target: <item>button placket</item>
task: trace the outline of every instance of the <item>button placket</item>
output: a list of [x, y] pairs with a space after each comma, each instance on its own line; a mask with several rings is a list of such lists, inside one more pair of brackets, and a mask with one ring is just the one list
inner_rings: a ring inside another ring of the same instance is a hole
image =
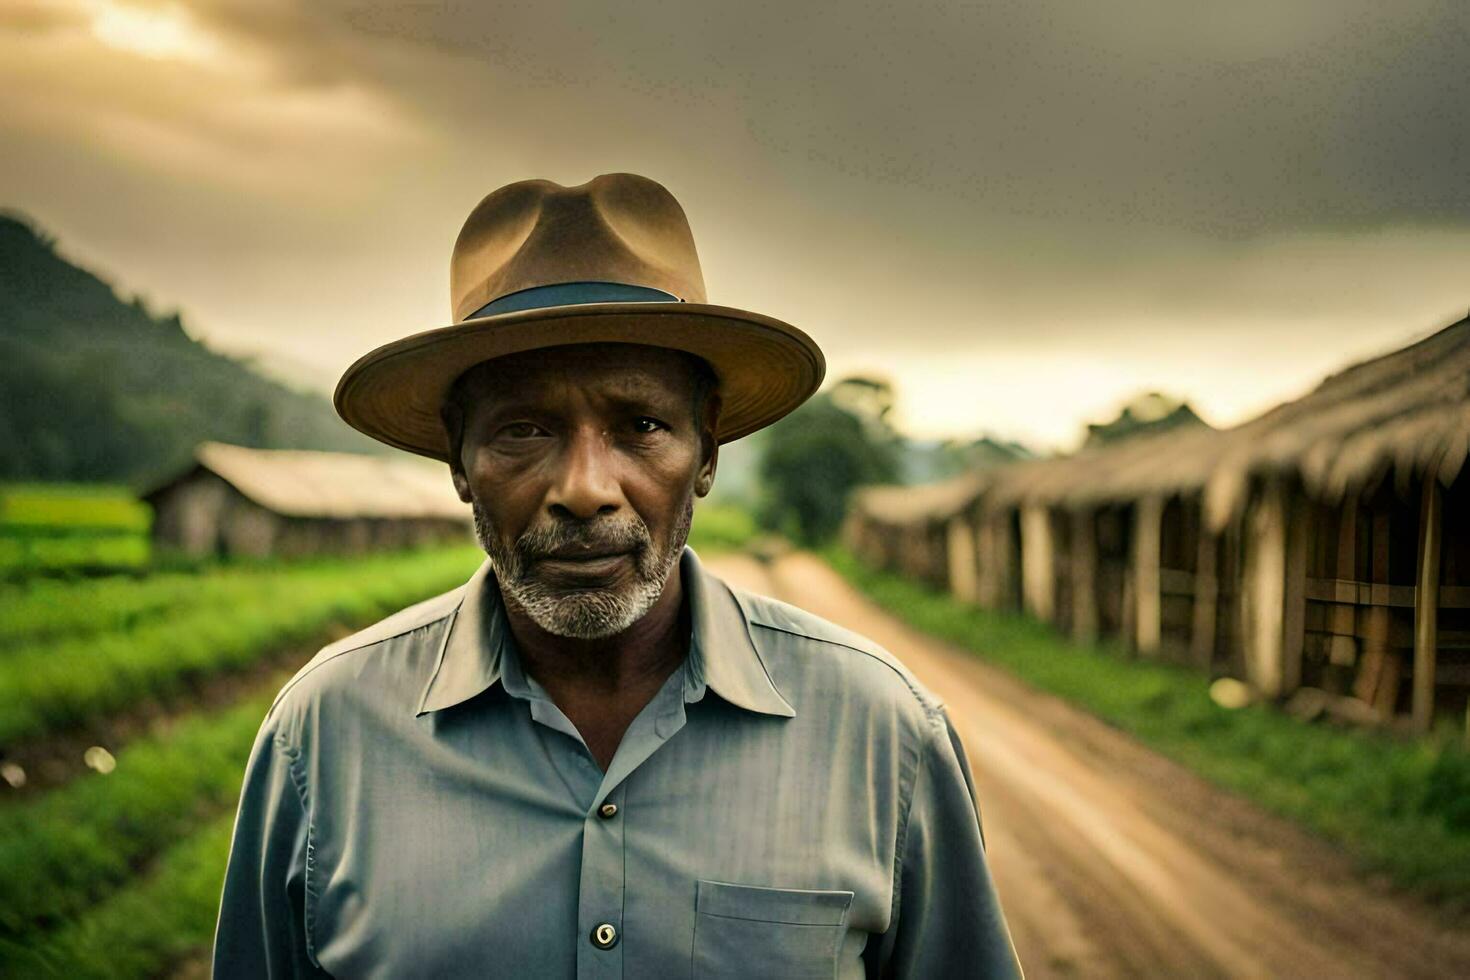
[[579, 905], [583, 942], [579, 944], [577, 955], [577, 974], [579, 978], [623, 976], [622, 916], [624, 905], [624, 784], [620, 784], [608, 796], [587, 811], [584, 822]]

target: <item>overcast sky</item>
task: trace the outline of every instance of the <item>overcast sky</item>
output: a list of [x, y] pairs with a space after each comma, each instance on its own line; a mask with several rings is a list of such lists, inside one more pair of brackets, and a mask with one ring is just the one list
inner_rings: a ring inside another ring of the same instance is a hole
[[1048, 447], [1075, 445], [1082, 422], [1107, 418], [1128, 395], [1150, 387], [1188, 397], [1209, 421], [1229, 425], [1298, 393], [1349, 361], [1400, 346], [1470, 309], [1470, 5], [1466, 0], [1019, 0], [1009, 3], [647, 2], [557, 4], [548, 0], [363, 4], [334, 0], [207, 0], [161, 3], [90, 0], [0, 0], [0, 203], [29, 213], [73, 255], [165, 309], [181, 308], [190, 331], [230, 351], [259, 351], [330, 384], [354, 357], [395, 337], [448, 323], [448, 253], [466, 213], [492, 188], [532, 176], [576, 185], [602, 172], [635, 171], [665, 183], [690, 215], [711, 301], [765, 312], [805, 328], [827, 351], [830, 376], [881, 370], [898, 383], [902, 425], [917, 436], [994, 433]]

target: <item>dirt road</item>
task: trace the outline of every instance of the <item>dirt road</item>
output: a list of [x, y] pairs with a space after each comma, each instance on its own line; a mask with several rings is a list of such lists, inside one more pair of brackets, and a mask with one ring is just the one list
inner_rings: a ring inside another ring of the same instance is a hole
[[746, 557], [717, 558], [710, 563], [727, 581], [786, 600], [868, 636], [894, 653], [946, 703], [967, 748], [976, 779], [992, 868], [1027, 977], [1470, 977], [1470, 933], [1448, 925], [1420, 904], [1355, 875], [1339, 852], [1191, 775], [1097, 720], [1027, 687], [974, 657], [907, 628], [868, 602], [816, 558], [796, 553], [766, 568]]

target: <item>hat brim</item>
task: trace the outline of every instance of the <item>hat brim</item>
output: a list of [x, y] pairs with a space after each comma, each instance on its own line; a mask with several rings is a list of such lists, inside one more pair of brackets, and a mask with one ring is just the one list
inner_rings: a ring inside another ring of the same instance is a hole
[[613, 302], [540, 308], [479, 318], [424, 332], [378, 347], [352, 364], [338, 382], [332, 401], [346, 423], [380, 442], [445, 462], [450, 452], [440, 413], [443, 398], [454, 381], [469, 368], [496, 357], [537, 349], [588, 343], [633, 343], [675, 349], [704, 358], [717, 374], [722, 403], [718, 437], [721, 444], [743, 437], [783, 417], [817, 391], [826, 370], [822, 350], [801, 330], [768, 316], [716, 305], [666, 302]]

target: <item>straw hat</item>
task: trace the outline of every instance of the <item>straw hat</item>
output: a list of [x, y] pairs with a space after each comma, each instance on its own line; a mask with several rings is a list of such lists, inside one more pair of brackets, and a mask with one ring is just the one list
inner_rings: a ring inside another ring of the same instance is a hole
[[449, 450], [439, 411], [445, 393], [460, 374], [484, 360], [539, 348], [595, 342], [622, 342], [676, 349], [704, 358], [716, 374], [722, 399], [719, 442], [729, 442], [772, 423], [799, 405], [820, 385], [826, 367], [821, 350], [803, 331], [769, 316], [707, 303], [694, 241], [682, 208], [661, 184], [634, 174], [607, 174], [570, 188], [545, 180], [525, 180], [494, 190], [471, 212], [456, 242], [451, 259], [450, 289], [454, 323], [391, 342], [361, 357], [341, 376], [333, 399], [338, 412], [349, 425], [386, 444], [443, 461]]

